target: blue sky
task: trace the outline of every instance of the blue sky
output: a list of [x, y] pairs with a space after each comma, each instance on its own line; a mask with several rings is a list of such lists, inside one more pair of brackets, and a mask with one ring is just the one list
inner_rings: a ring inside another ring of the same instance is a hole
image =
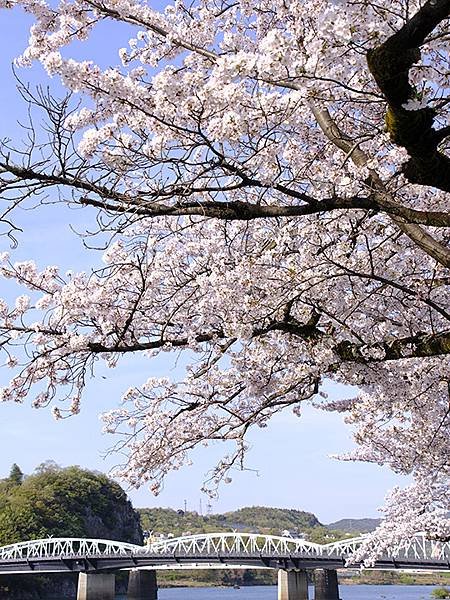
[[[288, 412], [275, 417], [267, 429], [253, 432], [248, 464], [254, 471], [235, 473], [232, 484], [221, 487], [220, 499], [212, 504], [213, 513], [250, 505], [262, 505], [294, 508], [313, 511], [324, 524], [345, 517], [375, 516], [387, 490], [395, 484], [403, 484], [404, 480], [375, 465], [339, 462], [328, 458], [329, 454], [345, 451], [352, 447], [351, 433], [339, 416], [307, 409], [300, 419]], [[133, 383], [140, 383], [150, 376], [175, 373], [168, 357], [154, 360], [127, 358], [117, 370], [100, 372], [88, 387], [81, 415], [56, 423], [48, 410], [33, 410], [27, 401], [22, 405], [0, 404], [0, 477], [7, 474], [12, 463], [17, 462], [25, 473], [30, 473], [41, 462], [51, 459], [64, 466], [75, 464], [84, 467], [106, 471], [120, 462], [120, 457], [106, 454], [112, 443], [111, 436], [102, 435], [98, 413], [117, 406], [121, 393]], [[35, 259], [40, 266], [54, 263], [56, 255], [63, 272], [67, 269], [89, 269], [99, 257], [84, 254], [80, 241], [69, 230], [69, 219], [80, 227], [96, 215], [85, 210], [79, 213], [48, 206], [42, 210], [17, 213], [17, 218], [25, 232], [19, 236], [19, 247], [13, 253], [14, 260]], [[12, 61], [26, 46], [28, 18], [18, 12], [0, 11], [0, 137], [19, 138], [21, 134], [15, 122], [26, 117], [26, 108], [19, 98], [11, 67]], [[154, 498], [148, 490], [130, 491], [129, 495], [136, 506], [169, 506], [182, 509], [185, 499], [189, 509], [199, 510], [201, 495], [199, 491], [203, 476], [223, 450], [219, 445], [195, 453], [194, 466], [170, 475], [159, 498]], [[114, 24], [104, 24], [87, 49], [79, 46], [76, 53], [90, 53], [101, 66], [118, 64], [117, 49], [126, 44], [127, 35]], [[20, 69], [18, 73], [23, 82], [48, 84], [43, 70], [37, 66], [30, 69]], [[336, 398], [348, 393], [342, 386], [330, 385], [328, 392]], [[11, 290], [0, 280], [0, 296], [10, 296]], [[0, 252], [9, 249], [7, 240], [0, 237]], [[0, 386], [9, 374], [0, 369]], [[202, 503], [205, 510], [207, 500], [203, 495]], [[57, 81], [50, 84], [57, 90]]]

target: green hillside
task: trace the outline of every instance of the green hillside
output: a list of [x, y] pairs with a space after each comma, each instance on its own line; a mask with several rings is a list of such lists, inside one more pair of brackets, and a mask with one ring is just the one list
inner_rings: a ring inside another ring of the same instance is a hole
[[236, 511], [225, 514], [227, 521], [234, 523], [238, 529], [240, 526], [256, 528], [260, 531], [278, 529], [289, 530], [293, 529], [298, 530], [319, 526], [320, 524], [317, 518], [314, 514], [308, 512], [291, 509], [283, 509], [257, 506], [242, 508]]
[[[32, 476], [24, 476], [20, 468], [14, 463], [8, 477], [0, 480], [0, 545], [47, 537], [85, 537], [119, 540], [142, 544], [142, 532], [139, 516], [130, 503], [123, 488], [103, 474], [76, 467], [61, 468], [52, 461], [48, 461], [38, 467]], [[63, 598], [76, 598], [77, 573], [58, 573], [50, 575], [36, 573], [24, 575], [2, 575], [0, 579], [0, 600], [39, 600], [44, 597]], [[117, 592], [123, 592], [126, 575], [116, 579]]]
[[139, 509], [143, 529], [154, 537], [170, 535], [176, 536], [215, 532], [230, 532], [234, 531], [278, 535], [290, 535], [294, 537], [304, 537], [318, 543], [326, 543], [350, 536], [344, 532], [331, 529], [322, 525], [314, 514], [294, 509], [285, 509], [255, 506], [242, 508], [238, 510], [224, 513], [204, 516], [192, 511], [183, 512], [165, 508], [143, 508]]
[[171, 534], [174, 536], [179, 536], [185, 534], [208, 533], [216, 531], [231, 531], [231, 529], [226, 527], [220, 519], [220, 515], [213, 515], [210, 517], [203, 517], [192, 511], [185, 512], [167, 508], [143, 508], [137, 509], [140, 515], [142, 527], [147, 532], [155, 534]]
[[26, 540], [50, 537], [87, 537], [113, 539], [141, 543], [142, 535], [139, 518], [121, 487], [105, 475], [76, 467], [60, 468], [55, 463], [49, 462], [40, 466], [32, 476], [24, 477], [18, 465], [13, 465], [9, 477], [0, 480], [0, 546]]

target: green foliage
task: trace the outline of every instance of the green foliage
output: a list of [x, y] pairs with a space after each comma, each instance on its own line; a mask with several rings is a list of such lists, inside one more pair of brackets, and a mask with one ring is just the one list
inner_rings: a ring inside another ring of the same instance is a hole
[[11, 485], [21, 485], [23, 481], [23, 473], [20, 468], [16, 463], [14, 463], [11, 468], [10, 473], [8, 479], [8, 483], [9, 481]]
[[332, 529], [322, 526], [318, 526], [308, 531], [308, 540], [315, 543], [324, 544], [330, 543], [344, 539], [350, 538], [354, 537], [355, 534], [345, 532], [340, 530]]
[[111, 537], [125, 541], [140, 542], [139, 538], [140, 528], [135, 514], [121, 487], [106, 476], [76, 467], [60, 468], [53, 463], [39, 466], [35, 474], [19, 481], [19, 468], [13, 468], [9, 477], [0, 482], [0, 546], [21, 541], [50, 537]]
[[283, 530], [305, 531], [307, 529], [321, 525], [313, 513], [306, 512], [293, 509], [284, 509], [256, 506], [258, 507], [246, 507], [233, 512], [225, 513], [226, 520], [234, 525], [236, 529], [241, 529], [242, 527], [254, 529], [261, 533], [278, 533]]
[[199, 515], [195, 512], [186, 512], [163, 508], [153, 508], [151, 509], [139, 509], [140, 516], [143, 529], [150, 532], [169, 533], [178, 536], [184, 533], [210, 533], [216, 531], [230, 531], [232, 529], [219, 525], [215, 516], [208, 517]]
[[284, 509], [265, 507], [247, 507], [231, 512], [202, 516], [194, 512], [186, 512], [163, 508], [139, 509], [143, 529], [153, 533], [171, 534], [175, 536], [215, 532], [229, 532], [233, 531], [248, 532], [275, 535], [281, 535], [288, 530], [292, 536], [304, 535], [311, 541], [318, 543], [327, 543], [353, 536], [340, 530], [331, 530], [320, 524], [314, 514], [293, 509]]
[[441, 600], [448, 598], [450, 598], [450, 589], [448, 588], [443, 587], [439, 587], [434, 589], [433, 589], [431, 593], [431, 596], [436, 599]]

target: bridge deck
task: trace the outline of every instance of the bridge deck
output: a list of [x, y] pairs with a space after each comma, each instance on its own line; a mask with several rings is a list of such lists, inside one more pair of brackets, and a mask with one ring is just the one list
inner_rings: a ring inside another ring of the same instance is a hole
[[[362, 564], [353, 562], [352, 556], [364, 541], [363, 537], [325, 545], [314, 544], [304, 540], [254, 534], [208, 534], [164, 540], [145, 547], [106, 540], [72, 539], [51, 538], [44, 540], [35, 540], [0, 548], [0, 573], [64, 572], [92, 572], [139, 568], [186, 568], [191, 566], [208, 568], [215, 565], [228, 568], [316, 569], [320, 568], [331, 569], [360, 568]], [[450, 570], [450, 544], [446, 542], [432, 542], [421, 536], [409, 540], [405, 540], [387, 556], [382, 556], [371, 568], [389, 570], [396, 569], [409, 570]]]
[[[152, 567], [156, 569], [163, 567], [180, 568], [187, 568], [191, 566], [207, 568], [212, 565], [219, 565], [223, 568], [264, 568], [289, 570], [294, 569], [315, 569], [319, 568], [334, 569], [359, 568], [360, 564], [345, 564], [345, 559], [331, 558], [316, 559], [309, 557], [301, 557], [291, 556], [279, 557], [238, 555], [228, 556], [219, 557], [204, 557], [200, 556], [182, 557], [166, 556], [94, 557], [82, 557], [38, 558], [31, 560], [13, 560], [0, 562], [0, 573], [83, 572], [113, 571], [122, 569], [147, 568]], [[409, 562], [382, 560], [374, 564], [371, 568], [375, 569], [392, 570], [392, 569], [438, 571], [450, 569], [450, 564], [433, 561]]]

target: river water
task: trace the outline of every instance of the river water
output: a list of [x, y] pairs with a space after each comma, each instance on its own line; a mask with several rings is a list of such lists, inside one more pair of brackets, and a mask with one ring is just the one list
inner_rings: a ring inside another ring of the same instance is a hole
[[[277, 600], [277, 586], [251, 586], [238, 589], [228, 588], [182, 588], [160, 589], [158, 593], [158, 600]], [[342, 600], [432, 600], [431, 593], [435, 586], [426, 586], [416, 585], [412, 586], [394, 585], [341, 585], [340, 590], [340, 596]], [[309, 587], [309, 595], [312, 600], [314, 593], [314, 587]], [[125, 600], [126, 596], [121, 596], [115, 600]]]

